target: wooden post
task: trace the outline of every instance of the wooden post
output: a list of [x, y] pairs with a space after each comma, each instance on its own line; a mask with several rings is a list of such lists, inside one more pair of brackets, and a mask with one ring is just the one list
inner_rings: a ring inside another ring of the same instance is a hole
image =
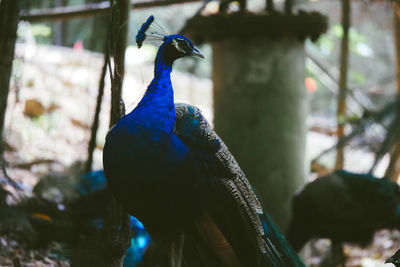
[[[343, 36], [341, 44], [340, 67], [339, 91], [338, 95], [337, 114], [337, 136], [338, 140], [344, 136], [344, 131], [346, 116], [346, 105], [347, 83], [348, 59], [348, 46], [349, 38], [350, 16], [350, 12], [351, 8], [350, 4], [350, 0], [342, 0], [342, 18]], [[341, 147], [337, 149], [335, 169], [343, 169], [344, 165], [344, 149], [345, 148]]]
[[[394, 19], [393, 23], [393, 31], [395, 43], [396, 67], [396, 72], [397, 90], [398, 96], [400, 93], [400, 6], [398, 2], [393, 2], [393, 9], [394, 13], [393, 15]], [[390, 159], [389, 164], [385, 172], [385, 177], [392, 181], [397, 182], [398, 178], [400, 174], [400, 140], [396, 140], [393, 148], [390, 153]], [[400, 110], [395, 111], [400, 113]], [[400, 114], [396, 115], [399, 116]]]

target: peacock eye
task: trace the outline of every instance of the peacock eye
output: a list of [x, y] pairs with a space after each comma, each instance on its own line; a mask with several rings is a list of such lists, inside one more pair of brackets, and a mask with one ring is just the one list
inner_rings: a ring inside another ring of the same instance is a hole
[[192, 50], [194, 46], [191, 43], [184, 39], [176, 39], [178, 40], [178, 44], [179, 48], [184, 50], [185, 51]]
[[188, 44], [184, 41], [182, 42], [180, 42], [179, 45], [182, 49], [186, 50], [190, 49], [189, 48]]

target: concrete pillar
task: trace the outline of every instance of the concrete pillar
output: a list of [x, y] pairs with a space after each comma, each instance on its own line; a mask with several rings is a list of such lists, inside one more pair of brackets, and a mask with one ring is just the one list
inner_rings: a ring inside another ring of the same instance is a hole
[[262, 198], [264, 206], [284, 233], [290, 220], [291, 198], [300, 185], [305, 182], [305, 153], [307, 102], [304, 83], [305, 73], [305, 61], [304, 40], [308, 37], [314, 40], [327, 29], [327, 17], [315, 12], [300, 12], [296, 14], [284, 14], [277, 12], [265, 14], [242, 13], [226, 14], [218, 14], [205, 17], [197, 16], [188, 21], [183, 32], [196, 43], [207, 41], [211, 42], [213, 47], [213, 64], [214, 106], [215, 110], [214, 121], [216, 130], [228, 146], [251, 182], [256, 188]]
[[215, 129], [228, 146], [251, 182], [256, 188], [263, 200], [264, 206], [274, 219], [282, 231], [286, 230], [290, 215], [291, 196], [305, 182], [305, 159], [306, 119], [308, 106], [304, 84], [305, 72], [305, 54], [303, 42], [295, 37], [282, 37], [278, 38], [262, 37], [248, 40], [238, 39], [229, 39], [213, 43], [213, 77], [214, 87]]

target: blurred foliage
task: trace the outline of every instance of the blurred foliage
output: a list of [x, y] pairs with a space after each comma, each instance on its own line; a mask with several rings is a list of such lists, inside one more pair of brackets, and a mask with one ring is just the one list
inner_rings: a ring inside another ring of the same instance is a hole
[[[352, 18], [350, 31], [348, 84], [349, 94], [353, 95], [356, 100], [350, 99], [349, 104], [349, 117], [362, 117], [364, 110], [360, 103], [372, 110], [381, 108], [392, 98], [395, 92], [394, 54], [395, 50], [392, 29], [392, 20], [393, 12], [390, 5], [385, 2], [374, 2], [352, 1]], [[343, 31], [340, 21], [340, 1], [327, 1], [315, 3], [302, 4], [301, 9], [317, 10], [325, 14], [329, 14], [330, 27], [327, 33], [319, 38], [316, 42], [306, 42], [306, 52], [322, 66], [322, 70], [308, 61], [307, 66], [307, 76], [316, 79], [317, 90], [310, 94], [311, 102], [311, 114], [319, 114], [330, 120], [334, 120], [336, 111], [336, 98], [337, 82], [339, 78], [339, 64], [340, 42], [343, 35]]]
[[[381, 107], [386, 103], [385, 96], [390, 95], [395, 91], [393, 65], [394, 67], [394, 51], [392, 33], [392, 14], [391, 5], [383, 1], [353, 1], [353, 10], [350, 34], [350, 65], [348, 87], [350, 91], [368, 96], [376, 107]], [[82, 41], [85, 49], [103, 53], [104, 41], [106, 35], [107, 19], [103, 17], [75, 19], [59, 22], [34, 24], [33, 33], [37, 42], [43, 44], [57, 44], [72, 47], [76, 41]], [[330, 26], [329, 31], [315, 42], [306, 42], [307, 52], [320, 62], [328, 73], [337, 81], [339, 76], [338, 63], [340, 48], [340, 41], [343, 35], [343, 31], [340, 21], [340, 1], [315, 1], [299, 0], [295, 2], [297, 8], [307, 10], [316, 10], [325, 14], [329, 14]], [[135, 45], [135, 35], [142, 22], [151, 14], [157, 18], [157, 22], [169, 33], [178, 33], [186, 21], [201, 7], [201, 2], [195, 3], [133, 11], [131, 14], [129, 44]], [[311, 103], [311, 111], [333, 119], [336, 107], [333, 100], [335, 100], [334, 85], [326, 79], [321, 71], [315, 72], [316, 69], [307, 65], [307, 76], [313, 78], [316, 82], [316, 92], [310, 93]], [[189, 58], [176, 63], [176, 69], [189, 72], [202, 77], [211, 77], [211, 61], [212, 53], [210, 45], [203, 45], [199, 48], [206, 55], [206, 60], [193, 60]], [[23, 0], [25, 9], [47, 8], [65, 5], [82, 5], [94, 2], [99, 2], [103, 0]], [[261, 10], [263, 2], [257, 0], [249, 0], [249, 6]], [[360, 106], [355, 105], [353, 109], [357, 116], [362, 116], [363, 110]]]
[[32, 33], [34, 37], [36, 42], [42, 44], [52, 44], [52, 27], [48, 25], [51, 25], [49, 24], [33, 24], [31, 30], [32, 28]]
[[51, 32], [51, 27], [48, 26], [43, 24], [39, 24], [35, 25], [32, 25], [32, 32], [35, 36], [39, 36], [48, 37], [51, 35], [52, 31]]

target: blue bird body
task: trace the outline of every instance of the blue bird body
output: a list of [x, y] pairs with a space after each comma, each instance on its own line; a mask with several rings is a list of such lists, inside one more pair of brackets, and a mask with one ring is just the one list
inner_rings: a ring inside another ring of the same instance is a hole
[[[172, 265], [181, 266], [182, 261], [184, 266], [304, 266], [263, 211], [260, 203], [242, 171], [224, 144], [211, 128], [198, 109], [188, 105], [179, 105], [175, 108], [171, 79], [172, 63], [178, 58], [191, 55], [202, 57], [201, 52], [185, 37], [177, 34], [163, 37], [164, 42], [159, 48], [155, 62], [154, 77], [136, 108], [130, 113], [120, 119], [107, 135], [103, 155], [104, 169], [109, 186], [114, 195], [128, 211], [143, 223], [153, 240], [170, 255]], [[144, 26], [137, 35], [143, 35]]]
[[[177, 57], [176, 52], [168, 52], [174, 48], [166, 47], [177, 37], [174, 35], [169, 37], [160, 48], [155, 61], [154, 78], [148, 87], [145, 94], [135, 109], [119, 121], [108, 134], [104, 151], [104, 166], [106, 175], [110, 186], [113, 191], [120, 192], [116, 196], [128, 209], [131, 214], [137, 215], [147, 227], [162, 239], [168, 240], [181, 232], [185, 221], [180, 214], [184, 213], [186, 218], [190, 218], [190, 211], [200, 199], [195, 197], [197, 193], [195, 188], [194, 158], [184, 144], [174, 133], [175, 113], [173, 92], [170, 75], [172, 69], [173, 57]], [[146, 201], [146, 205], [132, 205], [131, 202], [142, 202]], [[161, 238], [166, 228], [169, 228], [167, 238]], [[169, 224], [160, 219], [170, 217]], [[176, 232], [171, 230], [176, 227]], [[150, 215], [148, 210], [152, 210]]]

